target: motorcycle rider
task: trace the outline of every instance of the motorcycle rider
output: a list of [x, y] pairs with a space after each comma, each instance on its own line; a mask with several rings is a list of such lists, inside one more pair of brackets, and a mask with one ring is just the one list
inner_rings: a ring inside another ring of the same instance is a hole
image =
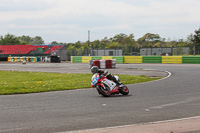
[[106, 76], [107, 78], [108, 79], [114, 81], [117, 85], [119, 88], [122, 83], [120, 82], [115, 78], [113, 74], [109, 73], [108, 72], [108, 71], [101, 69], [98, 68], [98, 66], [94, 66], [91, 68], [91, 72], [94, 73], [92, 74], [99, 73], [100, 78], [102, 76]]

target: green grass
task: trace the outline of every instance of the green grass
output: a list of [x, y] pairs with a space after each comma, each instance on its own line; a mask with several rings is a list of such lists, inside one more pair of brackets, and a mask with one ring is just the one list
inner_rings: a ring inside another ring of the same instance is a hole
[[[33, 93], [44, 92], [52, 91], [67, 90], [76, 89], [87, 88], [91, 88], [91, 80], [92, 74], [79, 74], [55, 73], [35, 72], [29, 72], [9, 71], [0, 71], [0, 95], [17, 94]], [[145, 82], [160, 79], [159, 77], [155, 78], [151, 78], [146, 76], [123, 75], [117, 75], [119, 76], [121, 81], [125, 84], [131, 84]]]

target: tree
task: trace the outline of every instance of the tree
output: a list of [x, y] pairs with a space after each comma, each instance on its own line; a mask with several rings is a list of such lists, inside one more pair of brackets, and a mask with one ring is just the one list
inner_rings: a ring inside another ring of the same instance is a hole
[[129, 55], [128, 54], [128, 53], [130, 54], [132, 52], [137, 50], [136, 45], [135, 38], [134, 40], [134, 35], [132, 34], [128, 35], [121, 33], [114, 36], [114, 37], [109, 40], [112, 40], [112, 42], [117, 42], [123, 46], [121, 48], [125, 49], [123, 50], [123, 54]]
[[195, 33], [192, 40], [194, 46], [196, 46], [195, 51], [197, 54], [200, 54], [200, 28], [197, 30], [195, 30]]
[[122, 43], [120, 44], [124, 44], [124, 41], [126, 37], [129, 37], [125, 34], [121, 33], [116, 35], [112, 38], [111, 39], [112, 41]]
[[196, 46], [200, 46], [200, 28], [197, 30], [195, 30], [195, 33], [193, 37], [194, 37], [192, 40], [192, 41]]
[[158, 42], [154, 44], [154, 47], [162, 47], [162, 46], [161, 42]]
[[90, 43], [93, 49], [98, 49], [99, 47], [100, 41], [98, 40], [96, 40]]
[[191, 32], [190, 36], [189, 34], [186, 40], [187, 43], [190, 49], [189, 52], [190, 54], [194, 54], [194, 46], [192, 41], [194, 38], [194, 36]]
[[78, 55], [88, 55], [89, 53], [89, 48], [87, 43], [83, 43], [79, 49], [78, 50]]
[[60, 44], [56, 41], [52, 41], [51, 44], [55, 45], [58, 44]]
[[98, 45], [98, 48], [102, 48], [102, 49], [106, 47], [106, 45], [110, 43], [111, 41], [111, 39], [109, 39], [106, 37], [103, 38], [105, 39], [102, 39]]
[[158, 34], [146, 33], [143, 37], [139, 38], [138, 41], [140, 43], [141, 47], [145, 47], [152, 46], [156, 43], [162, 40], [161, 39], [161, 38]]
[[13, 45], [20, 44], [20, 40], [18, 39], [19, 38], [13, 35], [8, 33], [8, 34], [3, 37], [2, 35], [0, 38], [0, 45]]
[[180, 47], [184, 47], [188, 46], [186, 42], [182, 39], [179, 39], [178, 42], [177, 46]]
[[110, 49], [115, 49], [122, 48], [122, 45], [118, 42], [112, 42], [106, 45], [108, 46], [104, 47]]
[[31, 37], [23, 35], [24, 36], [18, 37], [22, 45], [23, 44], [31, 44], [33, 40]]
[[75, 43], [75, 47], [78, 48], [80, 48], [82, 45], [80, 41], [79, 41]]
[[37, 36], [33, 38], [32, 43], [33, 44], [44, 44], [44, 42], [42, 38], [43, 37]]

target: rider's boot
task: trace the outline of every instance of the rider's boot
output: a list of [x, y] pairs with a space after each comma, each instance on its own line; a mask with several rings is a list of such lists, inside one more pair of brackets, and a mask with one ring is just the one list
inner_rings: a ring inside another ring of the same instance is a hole
[[122, 83], [117, 80], [115, 79], [117, 78], [113, 78], [113, 80], [116, 84], [119, 90], [120, 86], [121, 88]]

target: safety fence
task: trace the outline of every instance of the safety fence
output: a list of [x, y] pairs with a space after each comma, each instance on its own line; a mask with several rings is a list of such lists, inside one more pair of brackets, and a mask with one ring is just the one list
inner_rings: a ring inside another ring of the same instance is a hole
[[25, 56], [21, 57], [15, 56], [17, 57], [13, 56], [15, 57], [0, 57], [0, 61], [16, 62], [53, 62], [60, 63], [60, 57], [58, 56], [41, 56], [33, 57]]
[[90, 60], [101, 60], [116, 59], [116, 63], [153, 63], [174, 64], [200, 64], [200, 56], [71, 56], [71, 63], [89, 63]]
[[35, 62], [40, 61], [40, 57], [27, 57], [23, 56], [25, 57], [8, 57], [8, 62]]
[[[71, 56], [71, 63], [89, 63], [90, 60], [110, 60], [115, 59], [116, 61], [116, 63], [158, 63], [181, 64], [200, 64], [200, 56]], [[23, 61], [30, 62], [60, 62], [60, 57], [58, 56], [35, 56], [37, 57], [31, 56], [32, 57], [25, 56], [21, 57], [16, 56], [12, 57], [0, 57], [0, 61], [17, 62], [25, 62]]]

